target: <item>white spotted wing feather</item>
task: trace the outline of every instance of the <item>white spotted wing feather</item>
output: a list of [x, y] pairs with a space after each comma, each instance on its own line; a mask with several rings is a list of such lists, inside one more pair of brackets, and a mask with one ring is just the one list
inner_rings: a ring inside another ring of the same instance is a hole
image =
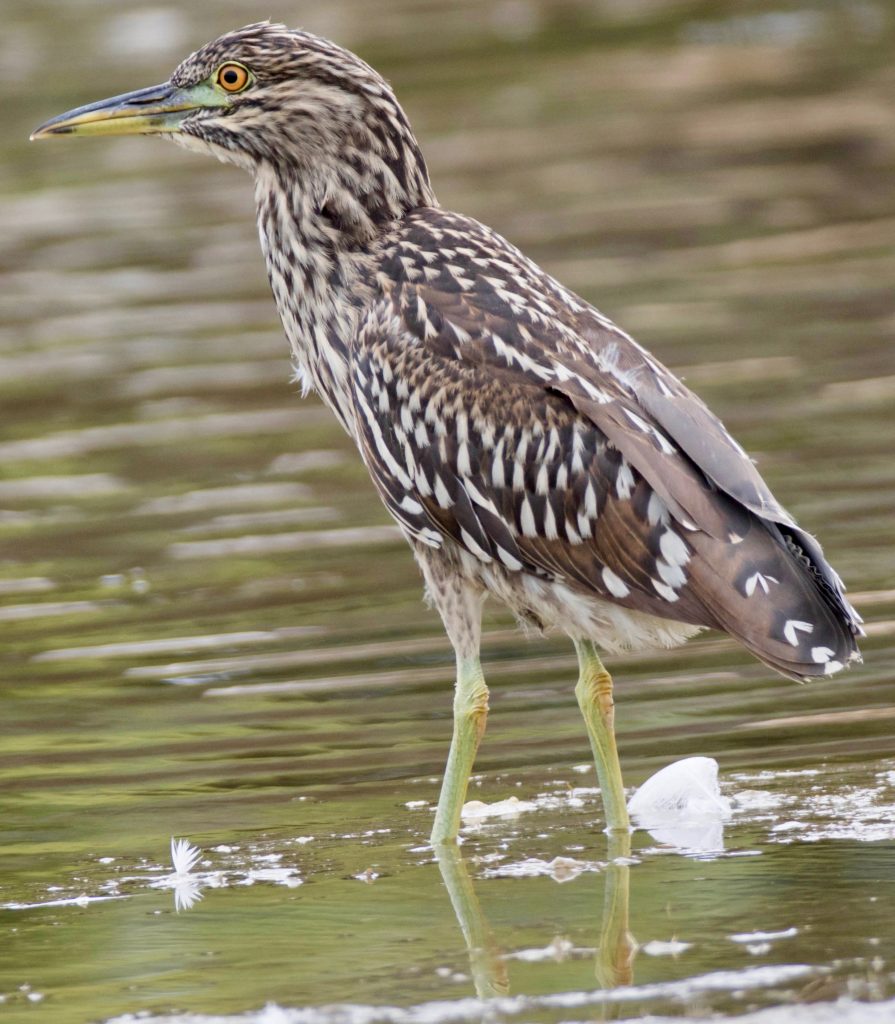
[[351, 346], [351, 371], [360, 448], [387, 507], [416, 543], [437, 549], [455, 545], [488, 571], [543, 579], [650, 616], [726, 630], [775, 669], [798, 678], [829, 674], [856, 657], [860, 623], [818, 546], [781, 508], [744, 452], [698, 398], [610, 321], [561, 286], [493, 232], [465, 218], [428, 208], [410, 215], [379, 258], [378, 295]]

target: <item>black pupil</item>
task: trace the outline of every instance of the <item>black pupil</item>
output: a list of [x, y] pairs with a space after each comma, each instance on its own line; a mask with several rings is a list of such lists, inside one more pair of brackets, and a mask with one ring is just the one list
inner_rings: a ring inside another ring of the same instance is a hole
[[238, 80], [238, 72], [234, 69], [229, 69], [224, 72], [224, 81], [230, 85], [235, 85]]

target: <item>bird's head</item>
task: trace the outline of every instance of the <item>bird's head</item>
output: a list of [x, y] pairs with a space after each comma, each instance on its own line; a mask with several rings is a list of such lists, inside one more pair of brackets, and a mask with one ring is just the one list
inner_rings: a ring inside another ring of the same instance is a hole
[[333, 176], [331, 183], [364, 194], [377, 193], [389, 210], [433, 201], [425, 165], [407, 118], [389, 85], [374, 69], [350, 52], [322, 38], [265, 21], [249, 25], [210, 42], [184, 60], [165, 83], [85, 105], [51, 119], [35, 130], [31, 139], [60, 135], [160, 134], [185, 147], [205, 152], [259, 174], [263, 169], [309, 182]]

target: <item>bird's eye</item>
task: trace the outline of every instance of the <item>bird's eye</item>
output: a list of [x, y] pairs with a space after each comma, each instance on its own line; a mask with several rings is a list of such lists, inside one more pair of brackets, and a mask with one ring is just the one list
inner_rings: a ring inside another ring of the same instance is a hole
[[222, 65], [216, 73], [216, 83], [227, 92], [234, 93], [240, 92], [247, 87], [251, 80], [250, 74], [247, 68], [240, 64], [233, 62], [229, 62]]

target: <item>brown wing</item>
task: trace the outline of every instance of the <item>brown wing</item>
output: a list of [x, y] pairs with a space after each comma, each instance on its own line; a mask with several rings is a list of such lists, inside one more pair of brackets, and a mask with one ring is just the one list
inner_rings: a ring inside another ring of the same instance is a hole
[[854, 655], [858, 624], [821, 552], [777, 503], [748, 458], [696, 396], [622, 332], [486, 228], [452, 214], [426, 209], [415, 214], [383, 258], [377, 282], [382, 296], [352, 345], [352, 369], [362, 450], [387, 506], [414, 538], [437, 547], [447, 537], [483, 561], [495, 561], [509, 571], [541, 574], [637, 610], [680, 621], [722, 627], [779, 670], [802, 678], [834, 671]]
[[[563, 399], [515, 372], [461, 361], [389, 333], [382, 322], [376, 330], [368, 324], [355, 351], [353, 366], [358, 423], [365, 458], [389, 510], [415, 539], [438, 547], [446, 536], [484, 562], [493, 562], [512, 572], [526, 572], [565, 581], [579, 589], [660, 616], [706, 624], [701, 606], [678, 584], [679, 570], [667, 585], [654, 569], [657, 585], [651, 583], [650, 570], [661, 557], [666, 511], [652, 497], [653, 492], [598, 429]], [[669, 615], [668, 605], [674, 603], [683, 613]]]

